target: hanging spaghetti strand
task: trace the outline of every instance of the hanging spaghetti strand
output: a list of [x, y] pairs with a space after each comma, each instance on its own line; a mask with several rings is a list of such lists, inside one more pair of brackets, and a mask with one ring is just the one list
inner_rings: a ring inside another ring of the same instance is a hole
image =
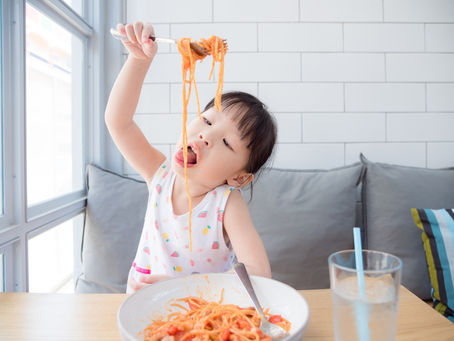
[[[190, 48], [191, 38], [182, 38], [177, 43], [178, 49], [182, 57], [182, 65], [183, 87], [182, 91], [183, 99], [183, 148], [184, 170], [185, 182], [189, 205], [189, 250], [192, 251], [192, 199], [190, 193], [187, 172], [187, 154], [188, 150], [187, 129], [187, 109], [190, 98], [192, 85], [194, 85], [194, 91], [196, 96], [198, 115], [201, 120], [200, 104], [195, 77], [196, 62], [201, 61], [208, 55], [212, 55], [213, 60], [209, 78], [210, 80], [216, 63], [220, 62], [219, 69], [219, 75], [215, 98], [215, 106], [216, 110], [221, 111], [221, 99], [223, 87], [224, 57], [227, 51], [226, 47], [222, 38], [216, 36], [212, 36], [208, 39], [202, 39], [197, 43], [207, 51], [206, 55], [199, 55]], [[188, 91], [185, 90], [188, 85]]]

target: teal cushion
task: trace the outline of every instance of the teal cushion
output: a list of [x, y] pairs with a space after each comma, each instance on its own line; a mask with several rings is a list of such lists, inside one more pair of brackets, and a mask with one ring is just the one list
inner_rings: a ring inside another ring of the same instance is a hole
[[433, 307], [454, 323], [454, 288], [453, 284], [454, 268], [454, 209], [412, 209], [413, 218], [416, 224], [422, 231], [422, 239], [426, 257], [432, 288], [432, 297], [434, 301]]

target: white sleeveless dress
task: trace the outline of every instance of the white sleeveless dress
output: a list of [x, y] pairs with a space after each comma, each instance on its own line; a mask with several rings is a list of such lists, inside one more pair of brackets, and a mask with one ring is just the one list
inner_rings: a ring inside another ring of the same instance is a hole
[[150, 183], [148, 203], [144, 224], [137, 252], [131, 268], [130, 274], [137, 281], [142, 274], [164, 274], [172, 276], [180, 276], [198, 273], [224, 272], [231, 269], [235, 256], [231, 247], [226, 245], [223, 234], [223, 221], [224, 211], [229, 195], [236, 188], [226, 185], [222, 185], [207, 193], [200, 203], [192, 211], [191, 235], [192, 239], [192, 252], [189, 247], [189, 213], [181, 215], [174, 215], [171, 197], [176, 175], [171, 169], [170, 164], [167, 160], [161, 166]]

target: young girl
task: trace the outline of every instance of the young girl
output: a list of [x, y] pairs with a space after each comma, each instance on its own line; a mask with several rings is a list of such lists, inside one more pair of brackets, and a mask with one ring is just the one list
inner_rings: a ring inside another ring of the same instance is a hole
[[125, 25], [118, 24], [117, 29], [129, 39], [123, 42], [129, 52], [129, 56], [115, 82], [106, 107], [105, 120], [111, 136], [124, 157], [145, 180], [149, 190], [148, 205], [141, 238], [128, 280], [127, 292], [133, 292], [149, 284], [170, 277], [195, 273], [222, 272], [229, 271], [235, 258], [245, 264], [249, 274], [271, 277], [270, 265], [262, 242], [254, 227], [246, 204], [239, 190], [249, 184], [271, 154], [276, 140], [276, 129], [273, 119], [259, 100], [253, 96], [242, 92], [224, 93], [221, 99], [222, 111], [217, 111], [212, 99], [202, 112], [202, 119], [196, 118], [187, 126], [188, 150], [187, 174], [189, 190], [192, 200], [192, 226], [189, 232], [189, 204], [184, 173], [182, 139], [177, 143], [174, 154], [170, 161], [150, 144], [133, 120], [143, 81], [157, 50], [157, 44], [148, 38], [155, 35], [150, 23], [138, 23]]

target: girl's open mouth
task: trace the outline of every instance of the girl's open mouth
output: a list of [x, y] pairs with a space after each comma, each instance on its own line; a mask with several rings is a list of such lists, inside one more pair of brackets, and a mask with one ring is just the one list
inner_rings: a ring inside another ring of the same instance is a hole
[[[197, 147], [193, 145], [188, 145], [187, 150], [187, 167], [193, 167], [197, 165], [198, 158], [198, 154]], [[175, 159], [178, 164], [182, 167], [184, 167], [184, 157], [183, 148], [180, 148], [175, 155]]]

